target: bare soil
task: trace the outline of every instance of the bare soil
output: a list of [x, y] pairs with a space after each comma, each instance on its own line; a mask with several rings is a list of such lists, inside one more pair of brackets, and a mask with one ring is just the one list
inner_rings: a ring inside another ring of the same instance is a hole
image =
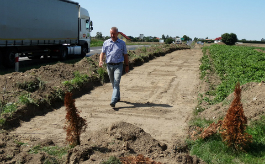
[[[176, 154], [172, 152], [176, 149], [176, 144], [184, 143], [187, 134], [188, 122], [193, 110], [197, 104], [197, 87], [199, 83], [199, 60], [202, 55], [200, 48], [190, 50], [180, 50], [155, 59], [139, 67], [136, 67], [127, 74], [122, 76], [121, 85], [121, 102], [117, 103], [114, 109], [109, 106], [110, 102], [112, 90], [109, 82], [76, 99], [76, 107], [81, 111], [81, 116], [87, 120], [88, 127], [85, 133], [81, 137], [81, 141], [82, 145], [95, 145], [101, 148], [105, 148], [107, 153], [99, 153], [93, 154], [88, 163], [98, 163], [103, 159], [108, 159], [109, 155], [125, 153], [142, 154], [149, 156], [161, 162], [172, 163], [177, 163]], [[28, 143], [33, 137], [37, 140], [50, 139], [58, 146], [65, 146], [65, 140], [66, 134], [63, 128], [65, 124], [65, 108], [64, 106], [54, 111], [50, 112], [43, 116], [37, 116], [26, 122], [24, 122], [10, 134], [19, 135], [21, 142]], [[123, 146], [127, 140], [129, 145], [127, 150], [123, 150]], [[117, 129], [112, 127], [118, 124]], [[130, 135], [125, 137], [122, 135]]]

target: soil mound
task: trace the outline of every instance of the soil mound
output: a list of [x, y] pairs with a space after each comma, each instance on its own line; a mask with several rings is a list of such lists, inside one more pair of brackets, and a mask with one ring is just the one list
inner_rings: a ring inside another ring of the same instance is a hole
[[190, 163], [186, 161], [191, 161], [194, 163], [203, 163], [197, 157], [193, 156], [189, 156], [186, 150], [182, 152], [173, 150], [167, 146], [167, 145], [156, 140], [149, 134], [142, 129], [132, 124], [124, 122], [119, 122], [112, 124], [109, 128], [104, 128], [89, 135], [85, 140], [82, 145], [76, 147], [68, 152], [67, 159], [67, 163], [72, 163], [76, 160], [77, 161], [81, 161], [87, 163], [99, 163], [102, 159], [107, 160], [111, 156], [122, 157], [131, 156], [135, 156], [141, 154], [149, 158], [158, 162], [165, 163], [163, 162], [172, 163]]
[[[246, 116], [248, 120], [255, 120], [260, 118], [265, 112], [265, 102], [263, 98], [265, 97], [265, 84], [264, 82], [258, 83], [253, 82], [242, 85], [241, 88], [242, 92], [241, 93], [241, 101], [243, 105], [243, 109]], [[229, 107], [234, 98], [234, 93], [232, 93], [222, 102], [212, 106], [201, 113], [200, 114], [201, 118], [212, 119], [219, 119], [224, 118]]]

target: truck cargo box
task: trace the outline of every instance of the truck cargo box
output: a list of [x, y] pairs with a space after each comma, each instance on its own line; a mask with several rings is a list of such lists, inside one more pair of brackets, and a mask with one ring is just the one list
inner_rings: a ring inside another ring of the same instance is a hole
[[78, 28], [79, 4], [68, 0], [2, 0], [0, 7], [0, 46], [28, 45], [44, 45], [49, 44], [72, 43], [78, 43]]

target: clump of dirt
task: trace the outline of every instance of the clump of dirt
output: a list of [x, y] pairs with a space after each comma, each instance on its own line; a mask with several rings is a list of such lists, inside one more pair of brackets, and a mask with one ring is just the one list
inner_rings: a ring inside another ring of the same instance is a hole
[[189, 156], [188, 153], [187, 146], [183, 143], [176, 142], [173, 146], [169, 147], [167, 145], [156, 140], [149, 134], [142, 129], [136, 126], [129, 123], [123, 122], [119, 122], [112, 124], [109, 128], [104, 128], [91, 134], [87, 137], [86, 141], [83, 141], [83, 144], [74, 148], [68, 152], [67, 159], [68, 163], [71, 163], [75, 161], [88, 161], [88, 163], [99, 163], [102, 159], [107, 160], [111, 156], [121, 157], [130, 156], [136, 156], [137, 154], [141, 154], [151, 159], [161, 163], [165, 162], [170, 163], [189, 163], [188, 161], [192, 161], [191, 163], [202, 163], [204, 162], [194, 156]]
[[18, 162], [23, 163], [67, 163], [98, 163], [108, 160], [111, 156], [115, 156], [116, 158], [137, 156], [138, 155], [146, 157], [151, 161], [173, 164], [179, 163], [192, 164], [206, 163], [195, 156], [190, 156], [186, 144], [177, 140], [173, 145], [167, 145], [156, 140], [142, 129], [132, 124], [124, 122], [117, 122], [106, 128], [101, 129], [92, 133], [84, 138], [81, 145], [76, 146], [71, 149], [65, 150], [61, 157], [52, 154], [54, 148], [58, 148], [51, 139], [46, 139], [28, 138], [26, 143], [20, 142], [21, 139], [25, 140], [24, 136], [15, 135], [11, 135], [5, 132], [0, 133], [0, 163], [14, 163]]
[[[12, 136], [7, 134], [9, 133], [1, 133], [0, 136], [0, 162], [3, 163], [44, 163], [45, 160], [46, 162], [49, 158], [53, 158], [44, 152], [41, 152], [36, 154], [32, 151], [34, 146], [36, 146], [33, 144], [35, 140], [32, 140], [32, 144], [25, 144], [18, 141], [18, 136]], [[43, 147], [44, 146], [51, 146], [53, 145], [52, 141], [47, 141], [49, 140], [43, 141], [45, 140], [41, 141]], [[36, 143], [35, 144], [39, 145], [41, 144]]]
[[[253, 82], [242, 85], [241, 88], [242, 92], [241, 93], [241, 100], [243, 107], [244, 113], [247, 118], [249, 121], [248, 123], [252, 122], [251, 121], [259, 119], [265, 112], [265, 102], [263, 98], [265, 97], [265, 83], [263, 82], [259, 83]], [[216, 120], [224, 118], [225, 115], [234, 97], [234, 93], [231, 93], [223, 102], [210, 106], [203, 106], [208, 109], [198, 114], [201, 118], [205, 118], [208, 120]]]

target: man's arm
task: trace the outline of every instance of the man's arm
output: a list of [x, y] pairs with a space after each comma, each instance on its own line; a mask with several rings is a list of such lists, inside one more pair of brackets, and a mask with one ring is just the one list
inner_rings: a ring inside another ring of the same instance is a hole
[[99, 59], [99, 66], [102, 67], [103, 65], [103, 58], [105, 54], [106, 53], [101, 52]]
[[129, 71], [129, 61], [128, 54], [124, 54], [124, 60], [125, 68], [125, 72], [128, 73]]

